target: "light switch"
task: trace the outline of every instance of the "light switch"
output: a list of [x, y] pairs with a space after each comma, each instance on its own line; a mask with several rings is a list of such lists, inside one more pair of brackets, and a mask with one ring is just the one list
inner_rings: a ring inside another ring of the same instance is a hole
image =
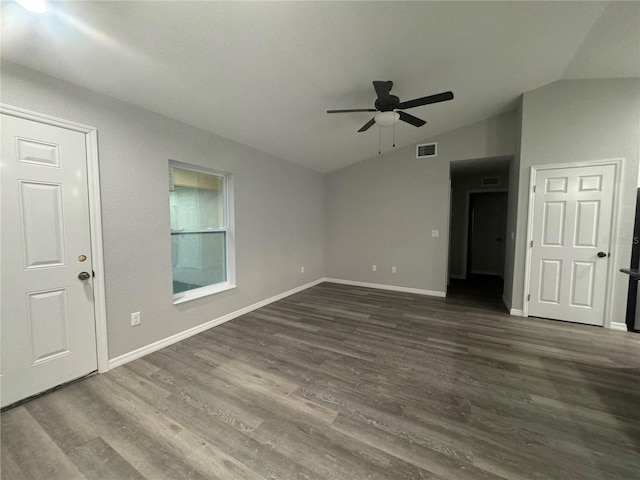
[[431, 237], [439, 237], [439, 232], [440, 234], [439, 230], [431, 230]]

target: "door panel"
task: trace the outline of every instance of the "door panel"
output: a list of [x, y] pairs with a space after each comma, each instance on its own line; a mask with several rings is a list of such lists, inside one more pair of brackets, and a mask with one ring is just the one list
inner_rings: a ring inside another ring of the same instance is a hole
[[598, 239], [598, 230], [599, 212], [600, 200], [592, 201], [577, 201], [576, 223], [574, 247], [589, 247], [596, 248]]
[[[2, 263], [1, 268], [1, 346], [2, 372], [1, 405], [5, 406], [96, 370], [97, 362], [92, 280], [79, 280], [79, 271], [92, 271], [91, 258], [85, 138], [84, 134], [3, 114], [0, 170]], [[86, 256], [86, 261], [80, 262], [80, 255]]]
[[545, 182], [545, 193], [566, 193], [567, 191], [568, 180], [567, 177], [556, 177], [554, 178], [547, 178]]
[[579, 191], [601, 191], [602, 181], [602, 175], [593, 175], [589, 176], [579, 176]]
[[548, 246], [561, 246], [564, 242], [564, 236], [565, 210], [566, 202], [545, 202], [544, 221], [544, 232], [543, 245]]
[[601, 258], [596, 254], [600, 251], [608, 252], [612, 217], [615, 169], [614, 165], [541, 170], [536, 173], [536, 185], [541, 186], [534, 192], [531, 257], [529, 315], [596, 325], [603, 325], [608, 257]]
[[68, 332], [69, 326], [67, 288], [28, 294], [28, 316], [32, 365], [53, 357], [70, 353]]
[[59, 146], [55, 144], [49, 144], [42, 142], [38, 142], [34, 140], [29, 140], [22, 138], [16, 138], [18, 151], [17, 154], [17, 158], [18, 162], [37, 164], [41, 165], [59, 167]]
[[19, 180], [19, 200], [21, 208], [21, 216], [22, 236], [24, 243], [25, 268], [29, 269], [64, 265], [65, 261], [64, 248], [64, 234], [62, 204], [62, 186], [58, 184], [51, 184], [28, 182]]
[[595, 262], [581, 262], [577, 261], [573, 263], [573, 268], [571, 282], [572, 287], [571, 306], [593, 308], [593, 303], [594, 285], [596, 266]]
[[560, 298], [560, 282], [562, 266], [562, 261], [558, 260], [553, 260], [543, 259], [541, 262], [540, 287], [540, 292], [539, 301], [541, 302], [557, 304]]

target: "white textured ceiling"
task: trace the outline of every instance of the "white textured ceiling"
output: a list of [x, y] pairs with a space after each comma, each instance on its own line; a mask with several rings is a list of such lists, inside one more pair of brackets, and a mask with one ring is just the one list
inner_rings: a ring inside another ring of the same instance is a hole
[[[371, 108], [375, 99], [372, 80], [393, 80], [393, 91], [402, 101], [450, 90], [456, 95], [453, 101], [411, 109], [407, 112], [429, 121], [421, 129], [401, 122], [395, 130], [398, 148], [483, 119], [504, 110], [522, 93], [560, 79], [630, 77], [640, 77], [640, 2], [451, 2], [200, 2], [178, 1], [148, 2], [55, 2], [45, 16], [27, 14], [13, 2], [2, 2], [2, 56], [12, 61], [163, 114], [271, 154], [320, 171], [329, 171], [378, 154], [378, 127], [363, 133], [355, 132], [372, 117], [370, 113], [326, 114], [328, 108]], [[391, 147], [391, 130], [383, 131], [383, 151]]]

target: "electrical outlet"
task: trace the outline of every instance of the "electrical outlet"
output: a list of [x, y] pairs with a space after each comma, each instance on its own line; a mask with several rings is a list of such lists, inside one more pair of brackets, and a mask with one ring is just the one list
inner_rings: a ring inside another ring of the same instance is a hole
[[141, 312], [135, 312], [131, 314], [131, 326], [139, 326], [141, 322]]
[[302, 275], [305, 271], [305, 267], [303, 266], [302, 267], [301, 265], [300, 272]]
[[372, 271], [375, 271], [373, 272], [377, 271], [377, 267], [376, 265], [372, 265]]
[[396, 272], [397, 274], [397, 269], [394, 265], [391, 269], [391, 272], [395, 274]]

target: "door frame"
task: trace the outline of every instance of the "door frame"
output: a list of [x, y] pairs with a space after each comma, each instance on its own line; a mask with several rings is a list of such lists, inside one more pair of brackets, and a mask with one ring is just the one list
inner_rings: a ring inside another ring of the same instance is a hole
[[82, 133], [85, 135], [87, 170], [87, 180], [89, 207], [92, 266], [95, 274], [93, 280], [94, 302], [94, 312], [96, 336], [96, 352], [98, 372], [102, 373], [109, 371], [108, 360], [108, 350], [105, 283], [104, 276], [104, 264], [102, 230], [101, 205], [97, 132], [97, 128], [40, 113], [0, 103], [0, 113], [15, 117]]
[[528, 317], [530, 283], [531, 257], [531, 243], [533, 239], [534, 188], [537, 171], [572, 168], [613, 165], [615, 167], [611, 223], [609, 233], [609, 249], [610, 255], [606, 278], [605, 301], [603, 315], [603, 328], [611, 328], [611, 321], [613, 313], [613, 296], [615, 268], [617, 256], [616, 242], [613, 241], [613, 235], [617, 229], [619, 222], [619, 214], [621, 197], [622, 175], [624, 158], [612, 159], [540, 165], [530, 166], [528, 212], [525, 251], [525, 262], [523, 304], [523, 316]]

